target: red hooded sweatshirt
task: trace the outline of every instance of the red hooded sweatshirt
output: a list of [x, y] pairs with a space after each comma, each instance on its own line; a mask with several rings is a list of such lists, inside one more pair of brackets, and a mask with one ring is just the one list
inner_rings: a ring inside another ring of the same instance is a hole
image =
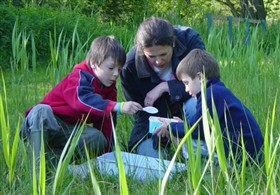
[[[53, 88], [48, 92], [40, 103], [49, 105], [52, 109], [54, 114], [60, 118], [66, 123], [73, 123], [82, 122], [86, 119], [86, 123], [92, 123], [94, 127], [100, 130], [104, 135], [109, 142], [112, 136], [112, 124], [111, 120], [110, 113], [116, 104], [116, 95], [117, 97], [116, 82], [109, 87], [104, 86], [94, 74], [91, 68], [87, 66], [86, 61], [83, 61], [79, 64], [75, 65], [72, 71], [67, 75]], [[25, 112], [27, 116], [31, 108]], [[109, 148], [109, 144], [107, 145], [107, 152]]]

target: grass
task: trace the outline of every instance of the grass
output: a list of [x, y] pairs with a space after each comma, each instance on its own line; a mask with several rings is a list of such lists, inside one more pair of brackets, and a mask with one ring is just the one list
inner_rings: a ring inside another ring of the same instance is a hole
[[[212, 150], [215, 146], [218, 154], [219, 166], [213, 164], [212, 154], [209, 159], [201, 159], [199, 149], [195, 154], [190, 146], [189, 160], [185, 162], [189, 171], [179, 173], [168, 180], [169, 166], [163, 179], [147, 183], [135, 180], [125, 175], [121, 157], [119, 152], [125, 149], [123, 145], [127, 142], [132, 125], [132, 117], [124, 115], [118, 116], [118, 123], [115, 130], [117, 158], [120, 175], [116, 177], [108, 175], [100, 175], [97, 170], [91, 167], [89, 176], [84, 180], [78, 178], [65, 172], [71, 154], [75, 146], [75, 137], [70, 144], [70, 151], [63, 160], [61, 160], [57, 169], [53, 169], [46, 175], [43, 164], [40, 174], [39, 187], [32, 171], [35, 167], [30, 167], [30, 160], [27, 156], [28, 149], [18, 138], [18, 130], [25, 110], [39, 101], [48, 90], [64, 75], [71, 70], [73, 64], [79, 62], [86, 53], [86, 48], [89, 48], [89, 43], [83, 43], [79, 42], [77, 31], [73, 30], [72, 46], [64, 37], [63, 31], [56, 37], [50, 33], [50, 49], [52, 54], [48, 65], [45, 69], [37, 65], [35, 42], [30, 53], [25, 46], [28, 41], [34, 41], [31, 34], [24, 32], [17, 32], [16, 24], [12, 35], [14, 51], [11, 60], [11, 69], [2, 71], [3, 76], [0, 88], [0, 120], [1, 124], [0, 156], [1, 186], [0, 191], [4, 194], [118, 194], [171, 194], [175, 192], [179, 194], [275, 194], [280, 190], [278, 186], [280, 161], [279, 148], [280, 117], [278, 88], [280, 71], [278, 67], [280, 60], [279, 54], [280, 50], [279, 43], [273, 52], [267, 53], [262, 49], [262, 41], [258, 39], [258, 30], [252, 31], [249, 44], [244, 46], [242, 35], [235, 34], [234, 42], [230, 42], [224, 34], [224, 29], [213, 28], [205, 41], [208, 50], [220, 61], [222, 80], [244, 103], [253, 113], [260, 125], [265, 139], [264, 148], [264, 161], [259, 165], [243, 166], [239, 167], [234, 163], [229, 166], [226, 162], [219, 134], [218, 122], [216, 117], [210, 118], [206, 108], [203, 114], [203, 119], [215, 133], [210, 135], [206, 128], [207, 144]], [[178, 161], [179, 148], [185, 143], [191, 145], [190, 135], [191, 127], [183, 140], [175, 150], [172, 162]], [[127, 38], [125, 48], [130, 48], [132, 43], [128, 35], [118, 35]], [[123, 102], [124, 98], [118, 81], [118, 99]], [[279, 35], [275, 40], [279, 42]]]

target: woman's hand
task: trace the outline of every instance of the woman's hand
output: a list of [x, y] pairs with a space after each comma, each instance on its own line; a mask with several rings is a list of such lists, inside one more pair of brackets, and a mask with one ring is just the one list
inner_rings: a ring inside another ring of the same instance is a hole
[[147, 93], [144, 101], [144, 105], [147, 106], [152, 106], [157, 99], [165, 92], [169, 92], [169, 90], [167, 82], [161, 82], [161, 83], [157, 85], [157, 86]]

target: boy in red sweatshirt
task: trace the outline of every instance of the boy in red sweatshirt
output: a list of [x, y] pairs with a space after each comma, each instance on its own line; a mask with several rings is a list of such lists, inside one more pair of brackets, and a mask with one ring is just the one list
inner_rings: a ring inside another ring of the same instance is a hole
[[37, 162], [39, 161], [41, 146], [41, 136], [43, 133], [43, 142], [46, 151], [51, 151], [56, 154], [60, 155], [73, 130], [77, 129], [77, 124], [85, 123], [82, 133], [79, 139], [75, 153], [75, 157], [85, 157], [85, 146], [88, 150], [94, 156], [110, 151], [113, 143], [112, 132], [112, 119], [116, 125], [116, 113], [134, 114], [142, 108], [141, 104], [131, 101], [121, 103], [116, 101], [117, 92], [116, 87], [116, 80], [123, 65], [126, 59], [126, 54], [123, 48], [117, 40], [112, 36], [102, 36], [95, 39], [92, 43], [85, 60], [74, 66], [73, 70], [66, 76], [44, 96], [43, 100], [33, 107], [29, 108], [26, 112], [25, 118], [21, 130], [21, 136], [25, 139], [30, 141]]

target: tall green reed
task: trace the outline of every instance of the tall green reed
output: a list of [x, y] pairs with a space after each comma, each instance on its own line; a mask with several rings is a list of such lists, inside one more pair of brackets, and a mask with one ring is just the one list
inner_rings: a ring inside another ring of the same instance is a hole
[[61, 78], [63, 76], [72, 68], [74, 64], [85, 58], [86, 50], [88, 49], [87, 47], [89, 43], [91, 37], [90, 35], [88, 39], [86, 42], [82, 43], [79, 38], [79, 35], [77, 30], [78, 26], [78, 20], [73, 30], [72, 38], [69, 40], [66, 39], [66, 35], [62, 29], [61, 33], [60, 31], [58, 36], [57, 37], [56, 27], [52, 36], [51, 32], [49, 36], [51, 58], [51, 62], [49, 67], [48, 69], [53, 72], [51, 72], [52, 80], [54, 80], [54, 84], [56, 84]]
[[75, 151], [77, 145], [80, 137], [82, 133], [85, 123], [80, 123], [82, 124], [77, 124], [66, 144], [64, 147], [57, 166], [55, 175], [54, 180], [52, 193], [55, 194], [65, 194], [67, 190], [69, 190], [71, 183], [68, 184], [66, 188], [65, 186], [63, 193], [61, 190], [61, 185], [64, 184], [63, 178], [65, 177], [65, 172]]
[[[268, 118], [267, 116], [267, 120], [266, 127], [264, 138], [264, 154], [265, 170], [267, 178], [266, 185], [266, 190], [265, 188], [266, 193], [269, 193], [274, 194], [277, 187], [278, 183], [275, 177], [275, 174], [276, 166], [280, 166], [276, 164], [278, 159], [277, 152], [278, 148], [279, 150], [280, 138], [276, 139], [274, 139], [274, 129], [276, 106], [276, 97], [275, 100], [272, 112], [271, 120], [269, 123]], [[269, 126], [270, 123], [270, 128]]]
[[[46, 166], [45, 147], [43, 143], [44, 143], [43, 130], [41, 130], [41, 148], [40, 155], [39, 159], [38, 159], [35, 158], [39, 158], [34, 154], [36, 153], [32, 152], [32, 169], [33, 175], [32, 179], [33, 189], [33, 194], [35, 195], [39, 194], [42, 195], [46, 194]], [[38, 160], [39, 160], [39, 162], [38, 164]], [[31, 148], [33, 147], [32, 145]]]
[[100, 187], [99, 186], [96, 178], [93, 171], [92, 166], [90, 162], [89, 152], [88, 151], [87, 147], [85, 147], [86, 155], [88, 161], [87, 162], [89, 170], [90, 177], [94, 194], [99, 195], [101, 195]]
[[[128, 192], [128, 188], [126, 178], [125, 170], [123, 162], [121, 155], [121, 150], [118, 141], [116, 133], [115, 128], [113, 128], [113, 132], [115, 148], [117, 161], [119, 177], [120, 190], [120, 194], [123, 195], [129, 194]], [[112, 127], [114, 127], [114, 123], [112, 119], [111, 124], [112, 122]], [[112, 116], [111, 114], [111, 118], [113, 118]]]
[[[20, 109], [20, 105], [26, 104], [28, 98], [35, 98], [25, 95], [30, 93], [31, 88], [38, 89], [38, 84], [39, 82], [36, 77], [37, 71], [37, 56], [36, 45], [34, 36], [34, 32], [26, 32], [24, 29], [20, 31], [18, 23], [18, 20], [16, 20], [11, 37], [12, 41], [12, 53], [10, 66], [12, 70], [7, 73], [12, 73], [7, 77], [10, 77], [9, 81], [11, 82], [8, 89], [10, 93], [9, 92], [9, 96], [18, 97], [8, 100], [10, 104], [18, 105], [17, 109]], [[30, 68], [32, 68], [32, 73], [30, 72]], [[19, 92], [25, 91], [25, 93], [21, 93]], [[31, 78], [30, 74], [33, 74]], [[39, 99], [36, 96], [35, 99]]]
[[2, 147], [5, 161], [8, 168], [8, 179], [10, 186], [12, 183], [14, 178], [15, 170], [16, 155], [17, 153], [19, 138], [19, 122], [17, 125], [13, 139], [11, 140], [12, 136], [12, 130], [10, 126], [9, 120], [10, 120], [8, 113], [8, 109], [7, 98], [5, 82], [4, 77], [2, 72], [1, 71], [2, 80], [2, 84], [3, 94], [0, 94], [0, 117], [1, 129]]
[[196, 189], [198, 194], [200, 193], [200, 182], [201, 173], [200, 168], [201, 170], [201, 166], [200, 160], [201, 162], [200, 148], [198, 148], [196, 155], [195, 157], [194, 154], [194, 150], [193, 150], [191, 134], [197, 125], [200, 120], [199, 120], [190, 128], [188, 128], [185, 121], [185, 130], [186, 134], [185, 135], [179, 143], [168, 166], [161, 183], [160, 186], [160, 190], [159, 194], [164, 194], [166, 185], [173, 166], [174, 166], [176, 158], [181, 150], [183, 146], [183, 144], [187, 143], [188, 153], [189, 158], [188, 161], [188, 170], [190, 173], [191, 177], [191, 181], [194, 189]]
[[[16, 21], [13, 28], [12, 35], [12, 55], [11, 64], [12, 70], [19, 70], [22, 72], [23, 72], [29, 69], [29, 60], [28, 43], [31, 35], [32, 46], [31, 49], [33, 50], [31, 51], [35, 51], [35, 47], [34, 36], [29, 34], [24, 30], [23, 30], [20, 32], [18, 32], [18, 20], [16, 20]], [[35, 53], [36, 52], [32, 52], [32, 60], [33, 66], [36, 62], [36, 58]]]

